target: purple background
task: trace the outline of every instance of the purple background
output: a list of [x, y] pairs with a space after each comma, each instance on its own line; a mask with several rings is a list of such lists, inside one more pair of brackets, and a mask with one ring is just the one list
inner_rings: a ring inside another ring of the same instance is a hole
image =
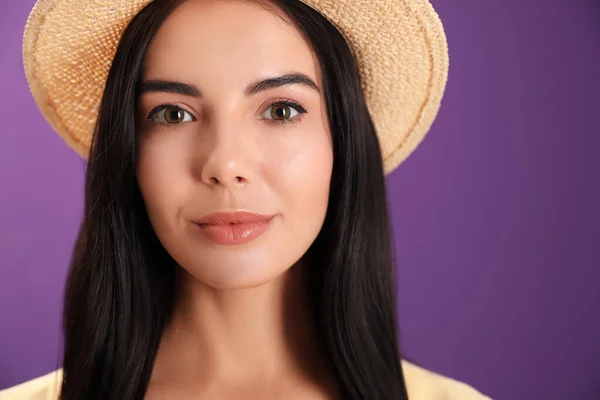
[[[400, 274], [400, 323], [404, 353], [425, 367], [466, 382], [497, 399], [600, 400], [600, 144], [600, 3], [595, 0], [530, 0], [524, 1], [434, 0], [449, 37], [451, 67], [448, 87], [439, 117], [420, 148], [388, 179]], [[34, 104], [25, 81], [21, 58], [21, 35], [34, 0], [1, 0], [0, 28], [0, 240], [0, 389], [52, 371], [59, 363], [61, 298], [71, 250], [81, 216], [84, 163], [53, 133]]]

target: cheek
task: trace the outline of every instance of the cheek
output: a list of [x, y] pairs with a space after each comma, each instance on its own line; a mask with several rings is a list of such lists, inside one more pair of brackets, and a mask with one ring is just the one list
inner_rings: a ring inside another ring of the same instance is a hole
[[183, 160], [186, 154], [176, 149], [172, 149], [164, 143], [150, 139], [138, 145], [138, 158], [136, 166], [136, 175], [139, 187], [147, 210], [148, 216], [159, 238], [163, 232], [174, 231], [176, 220], [173, 216], [177, 216], [181, 201], [187, 191], [189, 185]]
[[285, 147], [272, 152], [276, 157], [270, 158], [270, 165], [266, 166], [265, 171], [272, 175], [272, 180], [278, 186], [274, 189], [281, 197], [284, 214], [289, 221], [294, 223], [290, 226], [298, 237], [309, 235], [316, 235], [320, 229], [326, 213], [329, 196], [331, 174], [333, 165], [333, 157], [329, 134], [321, 131], [317, 134], [306, 135], [300, 140], [293, 143], [287, 143]]

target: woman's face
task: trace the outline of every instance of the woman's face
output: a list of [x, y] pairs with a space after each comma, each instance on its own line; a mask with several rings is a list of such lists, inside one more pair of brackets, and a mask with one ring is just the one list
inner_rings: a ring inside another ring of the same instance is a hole
[[[286, 271], [304, 255], [321, 229], [327, 209], [333, 158], [332, 147], [317, 59], [294, 27], [272, 12], [248, 1], [234, 0], [187, 0], [167, 19], [153, 39], [144, 60], [138, 109], [138, 141], [137, 178], [151, 224], [164, 247], [181, 267], [197, 280], [216, 288], [237, 288], [255, 286], [269, 281]], [[212, 221], [213, 225], [202, 225], [199, 220], [213, 213], [244, 211], [274, 217], [266, 222], [234, 226]], [[152, 81], [169, 81], [178, 84], [152, 84]]]

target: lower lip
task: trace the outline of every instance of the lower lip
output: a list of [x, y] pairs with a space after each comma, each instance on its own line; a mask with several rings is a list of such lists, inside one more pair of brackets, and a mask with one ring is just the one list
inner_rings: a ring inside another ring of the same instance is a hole
[[269, 228], [273, 218], [269, 218], [268, 220], [253, 223], [233, 224], [206, 225], [202, 224], [195, 224], [202, 235], [208, 239], [218, 244], [225, 245], [238, 245], [247, 243], [261, 236]]

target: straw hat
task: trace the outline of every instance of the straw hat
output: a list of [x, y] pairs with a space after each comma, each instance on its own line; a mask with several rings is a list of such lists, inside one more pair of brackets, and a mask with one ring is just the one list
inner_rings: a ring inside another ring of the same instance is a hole
[[[446, 39], [440, 19], [428, 0], [299, 0], [321, 13], [343, 34], [350, 46], [358, 64], [364, 95], [380, 141], [386, 174], [398, 166], [419, 144], [429, 129], [438, 111], [446, 83], [448, 70], [448, 52]], [[47, 120], [63, 139], [82, 157], [87, 158], [99, 106], [109, 69], [122, 33], [129, 22], [150, 0], [38, 0], [28, 18], [23, 39], [23, 54], [26, 77], [35, 101]]]

